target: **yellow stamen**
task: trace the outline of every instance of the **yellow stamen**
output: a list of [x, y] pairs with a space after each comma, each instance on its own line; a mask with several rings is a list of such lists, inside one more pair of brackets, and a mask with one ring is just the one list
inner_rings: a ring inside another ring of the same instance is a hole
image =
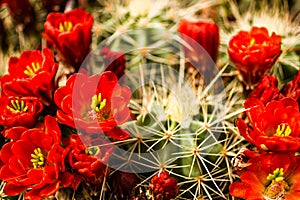
[[40, 166], [44, 165], [45, 160], [40, 148], [36, 148], [38, 149], [35, 149], [33, 154], [31, 154], [32, 159], [30, 160], [33, 164], [33, 167], [36, 168], [40, 167]]
[[85, 153], [88, 155], [92, 155], [93, 156], [98, 155], [101, 151], [99, 147], [92, 147], [87, 149], [86, 148]]
[[39, 63], [36, 63], [32, 62], [31, 67], [28, 65], [26, 66], [26, 70], [24, 70], [24, 74], [28, 76], [34, 76], [37, 71], [41, 68]]
[[97, 112], [101, 112], [99, 111], [102, 110], [106, 105], [106, 99], [103, 99], [102, 101], [102, 96], [100, 92], [98, 95], [94, 95], [92, 98], [91, 108]]
[[59, 29], [60, 31], [64, 31], [64, 28], [61, 22], [59, 25]]
[[292, 131], [289, 125], [283, 123], [283, 124], [278, 125], [277, 129], [276, 130], [276, 135], [280, 136], [281, 137], [289, 136], [290, 135]]
[[26, 105], [25, 107], [25, 102], [23, 101], [15, 100], [11, 100], [11, 106], [7, 105], [6, 108], [12, 112], [15, 112], [13, 113], [24, 111], [25, 113], [28, 109], [28, 106]]
[[255, 40], [253, 37], [250, 41], [250, 46], [254, 45], [256, 41]]
[[276, 168], [273, 172], [273, 174], [269, 174], [267, 177], [268, 180], [272, 181], [274, 180], [276, 182], [282, 181], [284, 179], [283, 174], [284, 176], [283, 169], [284, 168]]
[[66, 32], [71, 30], [73, 28], [73, 24], [69, 21], [65, 21], [64, 23], [60, 23], [59, 26], [59, 30], [62, 31]]

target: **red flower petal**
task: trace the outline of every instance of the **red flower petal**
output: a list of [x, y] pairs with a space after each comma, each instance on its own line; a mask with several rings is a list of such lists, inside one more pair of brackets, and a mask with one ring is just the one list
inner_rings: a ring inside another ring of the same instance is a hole
[[240, 182], [235, 182], [230, 185], [229, 190], [230, 195], [234, 196], [235, 197], [242, 198], [246, 198], [246, 192], [250, 186], [246, 183]]
[[113, 139], [120, 140], [125, 140], [129, 138], [130, 137], [130, 133], [122, 129], [118, 128], [113, 128], [115, 129], [110, 130], [112, 131], [106, 132], [106, 135], [112, 137]]
[[257, 177], [254, 173], [250, 172], [246, 172], [242, 174], [240, 178], [242, 181], [243, 182], [249, 185], [253, 188], [255, 188], [255, 190], [259, 192], [263, 192], [264, 190], [264, 186]]
[[24, 192], [27, 188], [26, 186], [20, 186], [9, 183], [7, 183], [4, 188], [4, 193], [9, 196], [15, 196], [20, 194]]
[[0, 170], [0, 179], [4, 181], [13, 182], [13, 181], [18, 176], [10, 170], [9, 164], [5, 164], [7, 165], [2, 166]]

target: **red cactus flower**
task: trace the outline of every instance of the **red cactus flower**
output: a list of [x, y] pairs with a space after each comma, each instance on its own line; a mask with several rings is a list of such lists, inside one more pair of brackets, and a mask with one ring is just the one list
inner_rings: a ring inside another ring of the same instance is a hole
[[56, 105], [60, 108], [57, 112], [57, 117], [60, 123], [65, 124], [71, 127], [76, 128], [82, 132], [87, 133], [105, 133], [106, 135], [118, 140], [122, 140], [126, 139], [131, 135], [126, 131], [116, 127], [122, 124], [129, 120], [131, 112], [127, 106], [128, 106], [131, 96], [131, 92], [129, 88], [118, 84], [118, 80], [115, 74], [109, 71], [91, 76], [79, 73], [72, 75], [67, 81], [66, 86], [59, 88], [55, 93], [54, 98]]
[[295, 99], [298, 103], [300, 106], [300, 70], [297, 75], [293, 77], [295, 78], [287, 84], [283, 89], [282, 93], [287, 97], [289, 97]]
[[269, 101], [274, 100], [276, 100], [281, 96], [277, 87], [278, 83], [278, 82], [275, 75], [273, 76], [263, 76], [261, 80], [258, 84], [256, 88], [249, 94], [249, 98], [258, 98], [266, 105]]
[[299, 156], [294, 156], [294, 153], [288, 152], [284, 152], [280, 153], [265, 153], [252, 157], [248, 162], [249, 166], [243, 169], [240, 176], [241, 182], [235, 182], [231, 184], [229, 188], [230, 194], [234, 197], [242, 198], [248, 200], [258, 200], [277, 199], [294, 200], [299, 199], [300, 195], [300, 184], [299, 180], [300, 176], [300, 161]]
[[61, 133], [57, 123], [53, 117], [46, 116], [44, 129], [28, 129], [23, 132], [19, 139], [5, 144], [2, 148], [0, 153], [0, 157], [2, 164], [0, 167], [0, 179], [8, 183], [4, 187], [5, 194], [12, 196], [18, 195], [25, 192], [25, 199], [39, 199], [53, 195], [61, 186], [66, 187], [70, 185], [72, 178], [72, 174], [61, 172], [61, 160], [63, 149], [60, 145]]
[[37, 50], [31, 51], [23, 51], [19, 58], [15, 57], [10, 58], [9, 62], [8, 71], [9, 74], [2, 76], [1, 82], [2, 92], [7, 96], [32, 96], [40, 98], [44, 104], [49, 105], [52, 101], [52, 94], [55, 87], [55, 83], [54, 79], [58, 68], [58, 64], [54, 62], [53, 55], [49, 49], [45, 48], [43, 53]]
[[237, 33], [237, 35], [233, 36], [229, 42], [228, 51], [229, 56], [231, 60], [235, 65], [241, 76], [243, 82], [251, 89], [258, 83], [262, 75], [263, 75], [269, 70], [281, 53], [281, 36], [277, 35], [273, 32], [270, 37], [268, 31], [265, 27], [253, 27], [249, 32], [245, 31], [241, 31]]
[[293, 151], [295, 152], [300, 150], [300, 114], [298, 104], [296, 101], [290, 98], [283, 98], [279, 100], [270, 102], [265, 105], [262, 101], [256, 98], [248, 98], [245, 103], [246, 113], [250, 122], [251, 127], [247, 126], [242, 119], [238, 119], [237, 124], [238, 128], [240, 132], [245, 138], [247, 140], [257, 146], [260, 150], [283, 151]]
[[105, 71], [110, 71], [114, 72], [117, 76], [119, 78], [120, 78], [124, 75], [126, 65], [125, 54], [120, 52], [116, 52], [110, 51], [110, 49], [106, 46], [101, 49], [100, 54], [103, 58], [105, 66]]
[[53, 46], [58, 53], [60, 59], [65, 62], [71, 65], [76, 69], [78, 69], [90, 51], [91, 35], [91, 30], [93, 23], [93, 19], [92, 15], [81, 9], [75, 9], [65, 13], [50, 13], [47, 17], [44, 27], [45, 32], [41, 35], [45, 38], [49, 45]]
[[[179, 24], [178, 27], [178, 32], [182, 34], [181, 37], [195, 50], [197, 50], [197, 46], [193, 45], [195, 41], [199, 43], [207, 52], [210, 55], [214, 62], [216, 62], [218, 53], [219, 43], [219, 29], [216, 23], [210, 22], [199, 21], [195, 22], [189, 21], [185, 19], [182, 19]], [[192, 59], [194, 53], [191, 52], [185, 48], [186, 57]], [[194, 55], [198, 56], [197, 54]]]
[[38, 115], [42, 111], [43, 107], [43, 106], [41, 102], [38, 98], [34, 97], [22, 97], [24, 98], [10, 97], [2, 96], [0, 99], [1, 104], [0, 105], [0, 125], [7, 126], [5, 127], [21, 126], [29, 128], [33, 127], [36, 124]]
[[109, 171], [105, 165], [108, 161], [113, 150], [113, 146], [108, 143], [104, 140], [99, 138], [95, 140], [89, 142], [92, 147], [86, 147], [82, 142], [80, 138], [77, 134], [73, 134], [72, 136], [67, 139], [63, 141], [66, 147], [63, 154], [63, 157], [66, 163], [68, 163], [72, 169], [73, 173], [76, 177], [75, 179], [76, 181], [73, 185], [73, 189], [76, 190], [80, 182], [84, 180], [95, 185], [100, 185], [106, 175], [108, 175]]
[[174, 178], [170, 177], [169, 173], [167, 172], [162, 172], [157, 174], [151, 179], [149, 188], [154, 200], [169, 200], [173, 198], [175, 198], [179, 191], [179, 189], [177, 185], [177, 180]]

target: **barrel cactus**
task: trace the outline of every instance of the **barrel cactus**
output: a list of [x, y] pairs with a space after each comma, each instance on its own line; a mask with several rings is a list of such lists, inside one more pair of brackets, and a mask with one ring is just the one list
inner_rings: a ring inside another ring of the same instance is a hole
[[[77, 0], [43, 1], [33, 0], [25, 1], [31, 17], [27, 19], [25, 10], [17, 13], [12, 12], [11, 7], [21, 8], [21, 1], [15, 0], [16, 4], [6, 1], [0, 3], [0, 39], [0, 62], [6, 69], [0, 69], [1, 78], [0, 115], [1, 144], [0, 157], [0, 198], [15, 199], [62, 199], [139, 200], [204, 199], [214, 200], [243, 198], [278, 199], [299, 198], [297, 175], [299, 157], [298, 124], [300, 96], [299, 89], [300, 74], [294, 77], [299, 68], [299, 26], [284, 3], [265, 4], [272, 1], [253, 1], [249, 7], [247, 0], [240, 0], [238, 4], [230, 0], [166, 0], [115, 0], [105, 1]], [[297, 1], [286, 1], [291, 4], [297, 5]], [[279, 12], [282, 7], [286, 9], [286, 13]], [[25, 17], [15, 19], [19, 14]]]
[[[167, 30], [150, 28], [127, 31], [118, 38], [109, 39], [99, 45], [82, 67], [92, 73], [99, 73], [109, 66], [99, 54], [104, 49], [110, 49], [116, 52], [123, 52], [126, 58], [130, 57], [129, 65], [124, 74], [119, 80], [120, 84], [130, 87], [132, 94], [129, 106], [132, 112], [132, 120], [119, 126], [131, 133], [127, 140], [113, 142], [115, 148], [108, 165], [112, 170], [112, 176], [107, 177], [115, 184], [115, 178], [114, 173], [124, 175], [125, 179], [129, 185], [134, 182], [131, 192], [113, 189], [114, 185], [109, 184], [105, 190], [112, 193], [110, 198], [155, 199], [174, 199], [228, 199], [228, 187], [235, 176], [232, 170], [231, 160], [241, 146], [245, 145], [234, 124], [234, 119], [245, 110], [242, 108], [243, 98], [242, 89], [238, 81], [233, 80], [226, 84], [222, 76], [227, 67], [218, 68], [205, 50], [201, 47], [193, 53], [202, 58], [201, 62], [190, 60], [186, 57], [184, 48], [190, 47], [178, 34]], [[159, 183], [163, 184], [161, 190], [165, 192], [163, 181], [159, 180], [160, 176], [170, 177], [172, 183], [176, 182], [176, 188], [169, 186], [170, 194], [161, 193], [157, 194]], [[162, 54], [172, 57], [173, 62], [164, 62]], [[136, 37], [142, 37], [146, 43], [136, 43]], [[187, 67], [193, 65], [194, 73], [189, 73]], [[147, 33], [147, 37], [139, 34], [140, 33]], [[140, 53], [147, 49], [145, 54]], [[132, 178], [133, 173], [136, 177]]]

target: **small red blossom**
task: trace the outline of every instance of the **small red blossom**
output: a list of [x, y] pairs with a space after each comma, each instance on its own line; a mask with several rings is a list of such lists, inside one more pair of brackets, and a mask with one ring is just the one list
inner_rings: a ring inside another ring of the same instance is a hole
[[231, 60], [235, 65], [241, 76], [242, 80], [247, 86], [249, 89], [253, 89], [253, 88], [259, 81], [262, 75], [263, 75], [269, 70], [281, 53], [281, 36], [277, 35], [273, 32], [270, 37], [268, 31], [265, 27], [253, 27], [249, 32], [245, 31], [241, 31], [231, 38], [229, 42], [228, 51], [229, 56]]
[[100, 183], [103, 181], [104, 177], [108, 175], [109, 171], [105, 164], [107, 163], [113, 150], [113, 146], [108, 143], [104, 140], [100, 138], [89, 142], [92, 147], [86, 147], [82, 142], [80, 138], [77, 134], [73, 134], [72, 136], [67, 139], [63, 141], [66, 147], [63, 153], [63, 160], [68, 164], [69, 164], [76, 178], [73, 180], [77, 181], [73, 183], [73, 189], [76, 190], [80, 182], [84, 180], [95, 185], [101, 185]]
[[124, 53], [111, 51], [110, 50], [106, 45], [102, 50], [101, 48], [100, 54], [103, 58], [105, 66], [105, 71], [110, 71], [114, 72], [117, 76], [119, 78], [120, 78], [124, 75], [125, 71], [126, 62]]
[[[197, 42], [198, 43], [204, 48], [211, 57], [214, 62], [216, 62], [218, 53], [219, 43], [219, 30], [218, 25], [212, 22], [199, 21], [195, 22], [189, 21], [185, 19], [182, 19], [179, 24], [178, 27], [178, 32], [182, 34], [181, 36], [196, 52], [198, 48], [195, 44], [194, 46], [193, 43]], [[189, 50], [185, 48], [186, 57], [192, 59], [192, 57], [193, 53], [189, 51]], [[196, 54], [195, 54], [195, 56], [200, 56]], [[201, 50], [198, 51], [201, 52]]]
[[231, 184], [229, 188], [230, 194], [234, 197], [242, 198], [248, 200], [257, 200], [276, 199], [295, 200], [300, 198], [300, 184], [299, 180], [300, 176], [300, 161], [299, 156], [295, 156], [294, 153], [288, 152], [272, 153], [268, 153], [264, 152], [266, 153], [256, 155], [251, 158], [248, 162], [249, 165], [240, 172], [241, 173], [240, 178], [241, 182], [235, 182]]
[[271, 101], [265, 105], [262, 101], [256, 98], [248, 98], [244, 105], [247, 110], [246, 113], [252, 127], [247, 126], [245, 122], [241, 119], [238, 119], [237, 124], [238, 128], [240, 132], [245, 138], [247, 140], [257, 146], [260, 150], [281, 151], [293, 151], [295, 152], [300, 150], [300, 114], [298, 104], [296, 101], [290, 98], [283, 98], [279, 100], [275, 100]]
[[277, 87], [278, 86], [278, 82], [275, 75], [273, 76], [263, 76], [261, 80], [253, 91], [249, 94], [249, 98], [259, 98], [265, 105], [272, 100], [276, 100], [281, 96]]
[[29, 51], [23, 51], [19, 58], [15, 57], [11, 57], [9, 61], [8, 70], [8, 74], [4, 75], [1, 80], [2, 93], [7, 96], [16, 96], [37, 97], [41, 99], [45, 105], [49, 105], [52, 101], [52, 94], [55, 88], [55, 76], [58, 68], [58, 64], [54, 62], [53, 56], [51, 52], [48, 48], [45, 48], [43, 53], [37, 50]]
[[61, 172], [61, 160], [63, 149], [60, 145], [61, 137], [61, 133], [57, 123], [53, 117], [47, 116], [46, 115], [44, 129], [39, 129], [37, 128], [25, 130], [19, 137], [19, 139], [13, 141], [5, 144], [2, 148], [0, 153], [0, 157], [2, 164], [0, 167], [0, 179], [7, 182], [4, 188], [5, 195], [14, 196], [25, 192], [25, 199], [39, 199], [53, 195], [61, 187], [59, 186], [65, 187], [69, 186], [73, 177], [68, 173]]
[[298, 103], [300, 106], [300, 70], [296, 76], [294, 76], [293, 80], [288, 83], [283, 89], [282, 93], [287, 97], [289, 97], [295, 99]]
[[24, 98], [10, 97], [2, 96], [0, 99], [1, 104], [0, 105], [0, 125], [7, 126], [5, 127], [21, 126], [29, 128], [33, 127], [36, 124], [38, 115], [39, 115], [43, 108], [43, 104], [42, 103], [38, 98], [34, 97], [22, 97]]
[[171, 200], [169, 199], [175, 198], [179, 191], [179, 189], [177, 185], [177, 180], [174, 178], [170, 177], [169, 173], [167, 172], [162, 172], [157, 174], [151, 179], [149, 187], [150, 191], [150, 192], [155, 200]]
[[92, 15], [81, 9], [75, 9], [65, 13], [57, 13], [53, 12], [48, 15], [44, 27], [45, 32], [42, 35], [46, 40], [50, 46], [54, 47], [57, 52], [59, 57], [62, 61], [67, 63], [71, 65], [76, 69], [78, 69], [90, 51], [91, 35], [91, 30], [93, 23], [93, 19]]
[[109, 71], [91, 76], [79, 73], [72, 75], [67, 81], [66, 86], [59, 88], [55, 93], [54, 98], [56, 105], [60, 108], [57, 112], [57, 117], [60, 123], [64, 124], [77, 129], [85, 133], [90, 133], [95, 134], [104, 132], [106, 135], [118, 140], [122, 140], [127, 139], [130, 135], [128, 132], [117, 127], [130, 119], [131, 113], [128, 106], [131, 96], [131, 91], [129, 87], [119, 85], [118, 80], [115, 74]]

